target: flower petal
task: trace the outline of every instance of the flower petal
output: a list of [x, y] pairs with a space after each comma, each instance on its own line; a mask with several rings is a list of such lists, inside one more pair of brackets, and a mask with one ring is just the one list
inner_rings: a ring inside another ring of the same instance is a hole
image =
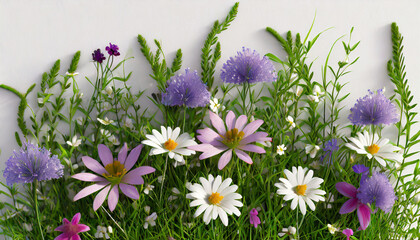
[[124, 164], [127, 156], [128, 146], [127, 148], [127, 143], [124, 143], [124, 145], [121, 149], [118, 155], [118, 161], [122, 164]]
[[259, 153], [261, 154], [267, 152], [263, 149], [265, 148], [263, 148], [255, 145], [249, 144], [246, 145], [237, 147], [240, 149], [246, 151], [252, 152]]
[[73, 217], [71, 223], [74, 224], [78, 224], [81, 218], [81, 214], [80, 213], [76, 213]]
[[107, 173], [107, 172], [103, 166], [96, 160], [88, 156], [83, 156], [82, 159], [83, 162], [86, 167], [92, 171], [100, 175], [104, 174], [102, 173]]
[[358, 200], [357, 198], [351, 198], [343, 204], [339, 212], [340, 214], [344, 214], [352, 212], [357, 208]]
[[242, 131], [248, 120], [247, 116], [245, 115], [240, 115], [237, 119], [235, 124], [235, 128], [237, 128], [239, 132]]
[[86, 187], [79, 192], [74, 196], [73, 201], [76, 201], [89, 195], [103, 188], [110, 183], [108, 182], [101, 182], [94, 184], [87, 187]]
[[212, 124], [217, 131], [220, 135], [225, 135], [226, 133], [226, 129], [223, 120], [216, 114], [211, 111], [209, 111], [209, 114], [210, 120]]
[[235, 149], [235, 152], [238, 157], [242, 160], [249, 164], [252, 164], [253, 162], [250, 156], [246, 153], [241, 150], [237, 149]]
[[219, 160], [218, 165], [218, 169], [221, 170], [228, 164], [232, 157], [232, 149], [230, 149], [223, 154], [222, 155]]
[[96, 196], [93, 203], [93, 208], [95, 212], [101, 205], [102, 205], [106, 198], [108, 194], [111, 187], [111, 185], [109, 185], [99, 192]]
[[350, 198], [356, 198], [357, 192], [357, 188], [352, 185], [348, 183], [344, 182], [338, 182], [336, 185], [336, 187], [337, 191], [341, 193], [343, 195]]
[[371, 216], [371, 212], [370, 208], [366, 205], [361, 203], [357, 209], [357, 213], [361, 227], [362, 230], [365, 230], [368, 226], [370, 222]]
[[144, 145], [140, 144], [132, 150], [131, 151], [126, 160], [124, 166], [125, 164], [125, 168], [128, 172], [132, 168], [137, 161], [140, 155], [141, 151]]
[[133, 199], [139, 199], [139, 194], [136, 187], [129, 185], [121, 183], [120, 182], [119, 186], [123, 194], [124, 194], [128, 197], [132, 198]]
[[77, 179], [83, 181], [90, 182], [94, 182], [107, 181], [106, 179], [97, 175], [90, 173], [79, 173], [72, 176], [71, 177], [75, 179]]
[[118, 184], [114, 186], [113, 186], [110, 192], [109, 191], [108, 200], [108, 206], [111, 212], [114, 211], [115, 208], [118, 202], [119, 196]]
[[111, 151], [107, 146], [103, 144], [99, 144], [98, 147], [98, 151], [99, 157], [101, 160], [103, 164], [103, 166], [105, 166], [109, 164], [113, 163], [113, 156]]
[[245, 138], [250, 135], [254, 133], [264, 122], [263, 120], [258, 119], [250, 123], [243, 129], [244, 135]]
[[229, 111], [226, 117], [226, 120], [225, 120], [228, 131], [229, 130], [233, 129], [235, 127], [236, 117], [234, 113], [232, 112], [234, 111]]

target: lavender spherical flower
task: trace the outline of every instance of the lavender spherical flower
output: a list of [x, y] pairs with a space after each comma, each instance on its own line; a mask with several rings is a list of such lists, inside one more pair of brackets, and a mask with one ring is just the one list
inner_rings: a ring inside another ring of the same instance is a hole
[[231, 58], [223, 65], [220, 76], [223, 81], [227, 83], [243, 84], [243, 83], [247, 82], [251, 84], [259, 82], [271, 82], [276, 80], [276, 75], [275, 70], [273, 65], [265, 55], [262, 59], [257, 52], [247, 48], [243, 47], [242, 52], [238, 52], [237, 56]]
[[112, 44], [110, 43], [108, 44], [110, 45], [105, 48], [109, 55], [114, 56], [118, 56], [120, 55], [119, 48], [116, 44]]
[[106, 59], [104, 55], [101, 51], [100, 49], [96, 49], [98, 50], [94, 50], [93, 54], [92, 52], [92, 57], [93, 61], [95, 61], [99, 63], [100, 63], [104, 62], [102, 61]]
[[35, 180], [41, 181], [53, 179], [57, 179], [63, 176], [63, 170], [64, 166], [60, 162], [56, 155], [51, 156], [51, 152], [45, 148], [41, 148], [34, 144], [28, 142], [23, 144], [22, 148], [17, 151], [15, 150], [12, 156], [7, 160], [6, 164], [6, 168], [3, 175], [6, 179], [7, 186], [11, 186], [15, 183], [31, 183]]
[[387, 125], [395, 123], [399, 121], [399, 115], [395, 106], [390, 100], [383, 95], [383, 91], [384, 90], [380, 89], [375, 93], [369, 90], [369, 94], [362, 98], [358, 99], [354, 107], [350, 109], [351, 113], [348, 118], [352, 123], [354, 125], [358, 125], [362, 126], [369, 125], [376, 125], [385, 124]]
[[207, 86], [203, 83], [198, 74], [197, 71], [192, 71], [189, 69], [185, 69], [185, 74], [181, 74], [173, 77], [169, 80], [168, 85], [166, 89], [166, 93], [162, 93], [162, 103], [167, 106], [182, 106], [184, 105], [191, 108], [201, 107], [205, 107], [209, 103], [210, 99], [210, 93], [207, 89]]
[[372, 176], [361, 183], [360, 187], [358, 190], [357, 198], [364, 204], [370, 203], [371, 205], [374, 201], [376, 203], [374, 204], [385, 212], [389, 212], [392, 208], [397, 198], [395, 195], [394, 190], [387, 177], [385, 174], [377, 172], [373, 172]]

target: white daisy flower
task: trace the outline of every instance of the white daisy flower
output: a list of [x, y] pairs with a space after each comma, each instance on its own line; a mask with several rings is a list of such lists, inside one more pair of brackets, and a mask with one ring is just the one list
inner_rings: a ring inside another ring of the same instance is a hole
[[209, 105], [211, 110], [212, 111], [217, 114], [218, 114], [219, 110], [222, 110], [222, 112], [225, 108], [225, 106], [221, 105], [218, 100], [217, 98], [212, 98]]
[[292, 127], [293, 129], [296, 125], [294, 122], [294, 121], [293, 117], [289, 116], [286, 118], [287, 123], [288, 121], [289, 123]]
[[276, 151], [279, 156], [280, 154], [280, 156], [284, 154], [286, 152], [284, 151], [288, 149], [287, 148], [283, 143], [282, 145], [278, 145], [277, 147], [277, 151]]
[[171, 127], [167, 127], [161, 126], [161, 133], [154, 129], [152, 131], [154, 135], [146, 135], [147, 140], [143, 140], [142, 143], [149, 146], [154, 148], [150, 151], [150, 155], [154, 155], [161, 154], [168, 152], [169, 157], [179, 162], [183, 162], [183, 156], [190, 156], [196, 152], [187, 148], [188, 146], [198, 145], [188, 133], [184, 133], [180, 135], [180, 128], [178, 127], [173, 130]]
[[334, 235], [336, 231], [338, 231], [340, 230], [333, 225], [329, 224], [327, 224], [328, 231], [332, 234]]
[[306, 154], [310, 154], [310, 157], [313, 158], [315, 157], [317, 153], [320, 149], [320, 147], [316, 145], [308, 144], [305, 146], [305, 150]]
[[72, 147], [76, 147], [80, 145], [81, 143], [81, 139], [78, 139], [76, 134], [75, 137], [74, 135], [71, 141], [67, 141], [66, 143], [70, 146]]
[[157, 219], [157, 215], [156, 212], [153, 212], [153, 213], [145, 218], [144, 229], [148, 229], [149, 225], [151, 226], [155, 226], [156, 224], [155, 220]]
[[154, 186], [153, 185], [147, 184], [146, 184], [144, 189], [143, 192], [148, 195], [152, 190], [153, 192]]
[[97, 230], [94, 236], [96, 237], [94, 238], [101, 238], [110, 239], [110, 237], [108, 233], [112, 233], [112, 227], [110, 226], [109, 225], [107, 229], [107, 227], [98, 225], [97, 228]]
[[276, 187], [278, 187], [277, 194], [281, 195], [285, 195], [283, 199], [286, 201], [292, 200], [291, 205], [291, 209], [293, 210], [297, 207], [298, 203], [300, 210], [304, 216], [306, 213], [306, 203], [313, 212], [315, 209], [315, 204], [312, 202], [325, 201], [324, 197], [321, 195], [325, 195], [327, 193], [325, 191], [318, 189], [320, 185], [324, 180], [317, 177], [313, 177], [313, 171], [306, 168], [298, 167], [299, 168], [293, 167], [291, 172], [287, 169], [283, 170], [287, 178], [279, 178], [280, 182], [275, 184]]
[[108, 119], [106, 116], [105, 119], [103, 119], [97, 118], [97, 119], [100, 123], [104, 125], [108, 125], [114, 122], [115, 121]]
[[199, 206], [194, 215], [196, 218], [204, 212], [203, 219], [206, 224], [209, 224], [212, 219], [215, 220], [219, 215], [223, 225], [228, 226], [228, 218], [227, 214], [232, 215], [232, 213], [239, 217], [242, 214], [237, 207], [241, 207], [244, 205], [238, 199], [242, 198], [241, 194], [234, 192], [238, 189], [237, 185], [229, 185], [233, 182], [231, 178], [228, 178], [222, 182], [222, 177], [219, 175], [215, 178], [210, 174], [207, 179], [200, 177], [201, 184], [196, 183], [194, 184], [186, 184], [187, 189], [192, 192], [186, 195], [186, 198], [195, 199], [188, 205], [191, 207]]
[[359, 132], [357, 138], [350, 137], [349, 139], [352, 143], [347, 143], [344, 145], [351, 149], [356, 151], [358, 154], [367, 155], [368, 159], [374, 158], [377, 162], [383, 166], [387, 165], [386, 164], [385, 159], [395, 161], [399, 163], [404, 159], [401, 153], [395, 152], [401, 150], [400, 148], [389, 143], [389, 139], [385, 138], [379, 138], [377, 134], [372, 135], [366, 131], [364, 131], [363, 134]]
[[286, 236], [284, 235], [289, 235], [290, 239], [295, 239], [294, 236], [296, 233], [297, 232], [295, 227], [291, 226], [287, 227], [289, 228], [284, 228], [283, 227], [282, 232], [278, 233], [278, 236], [281, 237]]

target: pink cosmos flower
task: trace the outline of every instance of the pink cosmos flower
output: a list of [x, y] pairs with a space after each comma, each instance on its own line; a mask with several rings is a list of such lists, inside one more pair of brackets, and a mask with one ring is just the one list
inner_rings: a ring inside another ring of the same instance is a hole
[[89, 227], [83, 224], [79, 224], [80, 219], [82, 214], [78, 213], [73, 216], [71, 223], [70, 221], [68, 221], [65, 217], [63, 220], [63, 225], [60, 226], [55, 229], [55, 231], [59, 231], [64, 232], [54, 239], [56, 240], [81, 240], [80, 236], [77, 233], [89, 231], [90, 229]]
[[209, 115], [211, 123], [217, 132], [209, 128], [200, 129], [196, 132], [200, 135], [196, 137], [203, 143], [188, 148], [197, 151], [203, 152], [199, 157], [200, 160], [208, 158], [224, 152], [220, 158], [218, 164], [218, 168], [221, 170], [228, 164], [232, 157], [233, 151], [242, 160], [249, 164], [253, 163], [251, 158], [245, 151], [260, 153], [265, 153], [265, 150], [261, 147], [251, 144], [254, 142], [260, 142], [271, 141], [271, 138], [267, 137], [268, 133], [255, 131], [263, 124], [263, 120], [255, 120], [248, 124], [247, 125], [248, 119], [244, 114], [236, 118], [235, 114], [231, 111], [228, 112], [225, 122], [216, 114], [210, 111], [209, 110]]
[[250, 223], [254, 225], [255, 228], [257, 228], [260, 223], [261, 225], [261, 222], [258, 216], [258, 212], [254, 207], [250, 212]]
[[143, 145], [139, 145], [132, 150], [127, 157], [127, 144], [124, 144], [118, 155], [118, 159], [114, 159], [112, 153], [109, 148], [102, 144], [101, 143], [98, 147], [99, 158], [101, 159], [103, 166], [96, 160], [87, 156], [83, 156], [82, 160], [86, 167], [99, 175], [97, 175], [90, 173], [81, 173], [73, 175], [72, 177], [81, 181], [94, 182], [94, 184], [83, 189], [75, 195], [73, 200], [76, 201], [97, 191], [101, 190], [96, 196], [93, 203], [93, 207], [95, 211], [100, 207], [108, 196], [108, 206], [111, 212], [114, 210], [118, 202], [119, 196], [119, 190], [128, 197], [135, 199], [139, 199], [139, 194], [135, 186], [131, 185], [139, 185], [145, 183], [141, 176], [155, 172], [154, 168], [147, 166], [138, 167], [131, 171], [131, 169], [137, 161], [142, 149]]
[[357, 188], [352, 185], [348, 183], [344, 182], [340, 182], [336, 184], [336, 189], [343, 195], [350, 198], [349, 200], [344, 203], [339, 212], [341, 214], [351, 213], [352, 212], [357, 209], [357, 213], [359, 221], [361, 226], [360, 229], [365, 230], [368, 226], [370, 222], [371, 218], [371, 209], [366, 205], [361, 202], [357, 197]]
[[350, 240], [350, 236], [354, 235], [353, 234], [353, 230], [348, 228], [346, 230], [345, 228], [342, 232], [343, 234], [347, 236], [347, 240]]

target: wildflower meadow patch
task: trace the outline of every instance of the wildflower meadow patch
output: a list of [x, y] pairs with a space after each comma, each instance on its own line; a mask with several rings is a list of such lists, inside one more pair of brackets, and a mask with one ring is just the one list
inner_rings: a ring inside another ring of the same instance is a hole
[[[201, 51], [201, 69], [191, 69], [182, 63], [183, 53], [179, 48], [172, 62], [165, 58], [161, 42], [154, 40], [157, 50], [153, 51], [142, 34], [137, 37], [139, 48], [152, 70], [150, 78], [155, 84], [154, 93], [149, 96], [130, 87], [131, 73], [124, 72], [125, 63], [134, 59], [122, 57], [123, 50], [115, 42], [92, 51], [91, 59], [97, 75], [84, 77], [77, 70], [81, 53], [76, 51], [67, 70], [63, 70], [59, 60], [43, 75], [40, 83], [24, 92], [17, 91], [12, 84], [0, 86], [1, 90], [14, 93], [19, 99], [17, 121], [20, 131], [14, 135], [19, 147], [1, 168], [6, 182], [2, 184], [7, 190], [0, 193], [11, 200], [1, 204], [0, 233], [8, 239], [47, 239], [66, 240], [89, 239], [398, 239], [419, 239], [420, 235], [418, 224], [420, 213], [419, 202], [420, 169], [419, 154], [412, 149], [420, 142], [420, 132], [410, 131], [417, 122], [417, 113], [405, 71], [402, 36], [396, 24], [392, 23], [392, 58], [387, 65], [388, 75], [394, 89], [366, 89], [366, 95], [359, 98], [348, 112], [343, 111], [343, 102], [351, 93], [342, 78], [356, 68], [358, 58], [353, 55], [360, 42], [351, 42], [352, 27], [348, 42], [341, 42], [344, 49], [343, 61], [332, 64], [326, 61], [320, 81], [314, 81], [312, 65], [306, 56], [322, 33], [310, 39], [311, 29], [306, 35], [287, 33], [281, 34], [269, 26], [266, 30], [286, 53], [286, 58], [237, 45], [238, 52], [223, 63], [219, 62], [222, 52], [219, 34], [227, 30], [237, 14], [239, 3], [235, 3], [224, 21], [215, 21]], [[92, 85], [91, 96], [84, 95], [77, 82], [86, 80]], [[221, 66], [220, 72], [216, 71], [216, 64]]]

